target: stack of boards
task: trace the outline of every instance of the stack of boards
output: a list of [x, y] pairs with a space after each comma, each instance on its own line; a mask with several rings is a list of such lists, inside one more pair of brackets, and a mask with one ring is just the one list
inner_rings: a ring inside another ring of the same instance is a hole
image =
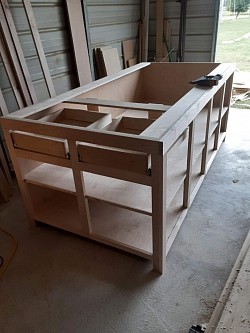
[[232, 95], [233, 102], [240, 101], [250, 100], [250, 73], [248, 72], [236, 72], [234, 76], [233, 89], [233, 97]]
[[1, 144], [0, 145], [0, 203], [9, 201], [12, 194], [12, 182], [11, 177], [7, 164], [3, 151]]
[[122, 49], [123, 65], [118, 51], [117, 47], [106, 47], [96, 48], [94, 51], [97, 68], [98, 73], [98, 77], [101, 78], [118, 72], [125, 68], [128, 68], [138, 63], [137, 58], [135, 46], [135, 42], [132, 38], [131, 40], [126, 40], [122, 42]]

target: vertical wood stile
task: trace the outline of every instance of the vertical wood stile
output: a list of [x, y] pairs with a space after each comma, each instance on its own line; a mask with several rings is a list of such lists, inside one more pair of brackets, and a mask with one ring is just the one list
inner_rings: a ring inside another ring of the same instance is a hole
[[208, 146], [210, 131], [210, 124], [211, 114], [213, 106], [213, 97], [209, 102], [207, 106], [208, 107], [207, 116], [206, 130], [205, 137], [205, 142], [204, 147], [202, 153], [201, 169], [201, 173], [203, 176], [206, 172], [207, 156], [208, 150]]
[[1, 89], [0, 90], [0, 116], [7, 116], [9, 114], [6, 103], [5, 102]]
[[75, 141], [68, 141], [68, 142], [70, 157], [72, 164], [72, 168], [75, 185], [78, 205], [79, 211], [79, 213], [82, 219], [82, 229], [84, 234], [87, 235], [91, 234], [92, 231], [90, 215], [89, 210], [88, 199], [85, 198], [85, 194], [84, 181], [81, 171], [78, 165], [79, 163], [77, 146]]
[[156, 61], [161, 61], [163, 57], [163, 36], [164, 18], [164, 1], [162, 0], [156, 0]]
[[[5, 47], [2, 39], [0, 35], [0, 53], [2, 58], [3, 64], [5, 69], [13, 91], [17, 104], [20, 109], [24, 107], [24, 103], [20, 88], [19, 89], [20, 81], [18, 85], [18, 83], [16, 79], [16, 75], [14, 73], [14, 69], [11, 64], [10, 61], [7, 51]], [[0, 9], [1, 11], [1, 7]]]
[[83, 16], [83, 11], [81, 3], [81, 0], [66, 0], [66, 4], [71, 34], [74, 52], [79, 82], [80, 86], [82, 86], [92, 81], [90, 66], [89, 56], [87, 44], [85, 28]]
[[33, 84], [31, 79], [25, 59], [23, 53], [15, 26], [9, 6], [7, 0], [1, 0], [0, 13], [0, 19], [3, 32], [4, 39], [12, 60], [18, 79], [20, 83], [20, 87], [24, 96], [26, 104], [29, 105], [36, 103], [37, 99]]
[[18, 159], [16, 155], [11, 136], [8, 129], [4, 128], [3, 127], [3, 131], [7, 146], [9, 151], [13, 166], [14, 166], [15, 173], [18, 183], [23, 199], [23, 201], [29, 221], [31, 225], [35, 225], [35, 215], [31, 198], [27, 184], [24, 180], [23, 174], [22, 173], [19, 167]]
[[226, 81], [226, 86], [224, 100], [224, 107], [226, 107], [228, 108], [226, 112], [222, 118], [221, 123], [221, 132], [226, 132], [227, 128], [228, 119], [229, 113], [230, 101], [231, 103], [232, 87], [231, 89], [233, 82], [233, 73], [230, 78]]
[[166, 167], [167, 163], [166, 162], [167, 154], [163, 155], [163, 143], [159, 143], [158, 150], [152, 153], [152, 224], [153, 256], [153, 269], [158, 272], [163, 273], [166, 254]]
[[189, 126], [188, 148], [187, 157], [187, 164], [186, 177], [184, 183], [183, 203], [184, 208], [188, 208], [190, 205], [190, 189], [192, 173], [193, 153], [194, 132], [194, 120]]
[[224, 98], [225, 94], [226, 82], [221, 89], [222, 89], [220, 99], [219, 110], [216, 130], [215, 131], [214, 148], [212, 149], [217, 150], [218, 148], [218, 144], [220, 131], [221, 125], [221, 116], [224, 104]]
[[52, 97], [56, 96], [56, 92], [54, 86], [50, 73], [50, 72], [46, 58], [42, 44], [36, 22], [31, 4], [29, 0], [22, 0], [26, 14], [30, 29], [33, 39], [38, 56], [38, 57], [41, 67], [45, 80], [45, 81], [50, 97]]

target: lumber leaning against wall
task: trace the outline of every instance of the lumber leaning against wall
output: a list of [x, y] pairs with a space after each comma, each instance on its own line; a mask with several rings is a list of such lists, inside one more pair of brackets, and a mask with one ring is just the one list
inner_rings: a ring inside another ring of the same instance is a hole
[[[4, 69], [10, 85], [11, 94], [13, 94], [13, 102], [9, 100], [5, 86], [0, 88], [4, 88], [4, 92], [0, 89], [0, 115], [6, 116], [9, 112], [8, 107], [10, 106], [12, 112], [14, 107], [21, 109], [32, 104], [36, 104], [38, 100], [36, 94], [29, 69], [27, 64], [29, 59], [25, 58], [24, 53], [26, 52], [21, 43], [22, 40], [17, 31], [19, 22], [17, 18], [15, 23], [12, 14], [12, 10], [7, 0], [0, 0], [0, 53]], [[86, 43], [85, 30], [82, 12], [81, 0], [73, 0], [64, 5], [67, 9], [69, 18], [68, 25], [72, 37], [72, 41], [76, 57], [76, 74], [81, 85], [91, 82], [90, 68], [89, 65], [88, 51]], [[45, 51], [46, 44], [42, 44], [40, 34], [33, 7], [30, 0], [22, 0], [21, 4], [17, 8], [21, 10], [23, 5], [24, 12], [26, 16], [29, 30], [35, 46], [35, 50], [41, 67], [42, 73], [48, 92], [45, 97], [49, 96], [52, 97], [56, 96], [55, 88]], [[3, 154], [0, 159], [6, 159]], [[3, 178], [4, 172], [1, 176]]]

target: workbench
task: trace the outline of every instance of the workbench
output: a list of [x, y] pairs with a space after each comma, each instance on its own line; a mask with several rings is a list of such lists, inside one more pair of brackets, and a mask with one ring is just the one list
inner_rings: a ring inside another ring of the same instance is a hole
[[[35, 105], [27, 107], [2, 118], [1, 123], [29, 220], [33, 223], [37, 221], [71, 232], [151, 260], [155, 271], [163, 273], [165, 257], [171, 246], [194, 198], [223, 140], [225, 139], [233, 79], [234, 66], [229, 64], [203, 63], [142, 63], [118, 73], [78, 88]], [[217, 85], [210, 87], [193, 86], [189, 82], [202, 75], [222, 75]]]

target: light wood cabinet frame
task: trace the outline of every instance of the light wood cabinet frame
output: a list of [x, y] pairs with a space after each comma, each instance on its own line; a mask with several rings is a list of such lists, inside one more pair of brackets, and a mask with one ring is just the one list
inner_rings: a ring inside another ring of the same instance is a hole
[[[1, 123], [13, 163], [27, 213], [31, 222], [39, 221], [60, 228], [148, 259], [152, 260], [154, 270], [163, 273], [165, 257], [171, 246], [193, 200], [225, 136], [231, 95], [234, 66], [230, 64], [200, 63], [141, 63], [119, 73], [75, 89], [41, 103], [33, 105], [1, 118]], [[190, 81], [200, 76], [221, 74], [222, 78], [216, 86], [208, 88], [189, 85]]]

